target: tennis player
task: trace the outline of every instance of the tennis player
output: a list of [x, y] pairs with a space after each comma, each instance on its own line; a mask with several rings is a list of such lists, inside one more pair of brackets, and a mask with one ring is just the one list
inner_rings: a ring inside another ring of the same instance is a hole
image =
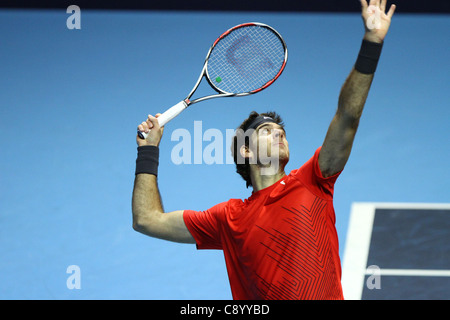
[[134, 229], [147, 235], [176, 242], [195, 243], [198, 249], [223, 249], [233, 299], [344, 299], [341, 284], [341, 269], [333, 203], [334, 184], [348, 160], [363, 109], [374, 75], [388, 29], [395, 9], [393, 4], [386, 14], [386, 0], [371, 0], [369, 4], [365, 0], [361, 0], [365, 33], [357, 60], [340, 92], [337, 111], [328, 129], [324, 142], [304, 165], [286, 175], [284, 169], [289, 160], [289, 147], [281, 117], [273, 112], [259, 114], [253, 111], [236, 131], [232, 146], [232, 151], [238, 172], [253, 190], [252, 195], [243, 201], [239, 199], [232, 199], [200, 212], [189, 210], [164, 212], [157, 184], [157, 174], [159, 154], [158, 148], [163, 132], [158, 123], [157, 118], [152, 116], [138, 126], [138, 130], [150, 133], [144, 141], [137, 136], [138, 152], [132, 205]]

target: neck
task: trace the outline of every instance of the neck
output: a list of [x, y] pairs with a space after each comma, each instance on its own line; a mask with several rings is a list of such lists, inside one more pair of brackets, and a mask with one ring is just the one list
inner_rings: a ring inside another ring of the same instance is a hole
[[284, 166], [277, 168], [272, 167], [274, 166], [264, 167], [256, 165], [250, 165], [251, 171], [251, 179], [253, 188], [253, 192], [256, 192], [272, 185], [285, 176], [286, 174], [284, 170]]

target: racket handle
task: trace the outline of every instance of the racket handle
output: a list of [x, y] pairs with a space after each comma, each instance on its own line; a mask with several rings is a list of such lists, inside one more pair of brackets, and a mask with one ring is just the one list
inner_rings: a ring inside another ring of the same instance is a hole
[[[187, 103], [185, 101], [181, 101], [166, 111], [157, 118], [160, 127], [162, 127], [178, 115], [187, 107]], [[138, 134], [141, 139], [146, 139], [149, 133], [138, 131]]]

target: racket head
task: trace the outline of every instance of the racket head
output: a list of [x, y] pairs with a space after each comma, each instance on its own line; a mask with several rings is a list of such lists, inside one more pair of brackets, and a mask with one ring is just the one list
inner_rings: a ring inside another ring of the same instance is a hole
[[268, 87], [280, 76], [286, 65], [288, 54], [286, 44], [280, 34], [274, 29], [268, 25], [256, 22], [251, 22], [238, 25], [228, 30], [219, 37], [212, 45], [207, 55], [206, 62], [205, 76], [211, 86], [219, 93], [238, 96], [256, 93]]

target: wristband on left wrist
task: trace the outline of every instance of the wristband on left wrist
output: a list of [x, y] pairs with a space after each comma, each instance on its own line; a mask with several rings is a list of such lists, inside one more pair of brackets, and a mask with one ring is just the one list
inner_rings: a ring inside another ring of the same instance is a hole
[[375, 73], [381, 53], [383, 45], [383, 43], [372, 42], [364, 39], [362, 42], [359, 54], [357, 60], [355, 64], [355, 69], [360, 72], [366, 74], [371, 74]]

